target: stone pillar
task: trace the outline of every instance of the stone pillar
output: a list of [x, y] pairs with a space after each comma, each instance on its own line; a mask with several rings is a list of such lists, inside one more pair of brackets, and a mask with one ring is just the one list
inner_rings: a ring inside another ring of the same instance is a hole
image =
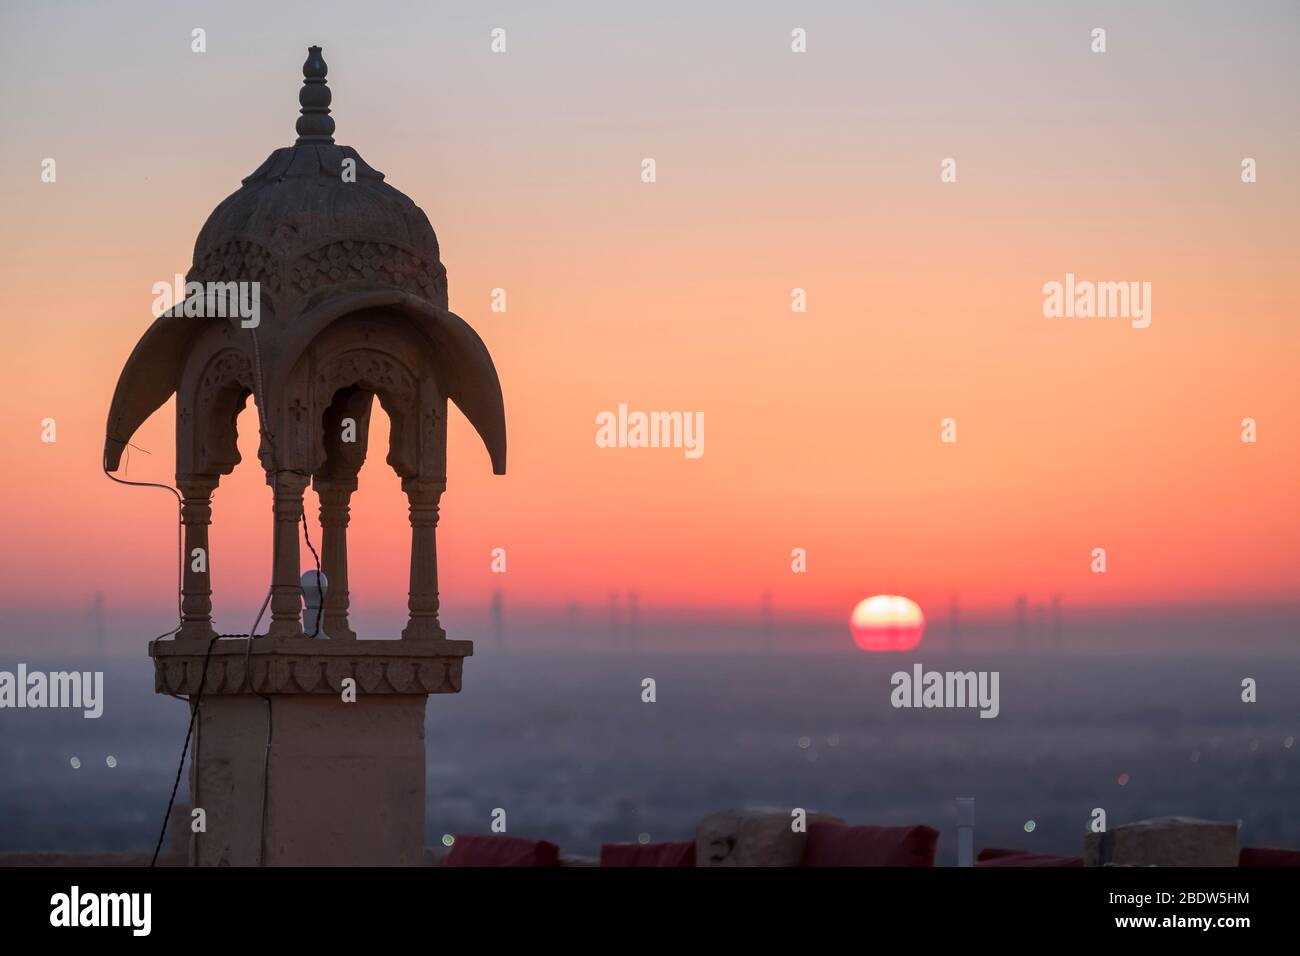
[[401, 487], [408, 498], [412, 538], [409, 599], [409, 621], [402, 633], [402, 639], [444, 639], [445, 634], [438, 622], [439, 605], [437, 575], [436, 536], [440, 498], [446, 482], [415, 478], [403, 478]]
[[[215, 636], [212, 620], [209, 538], [208, 529], [211, 523], [211, 496], [218, 484], [219, 476], [178, 476], [177, 484], [182, 494], [181, 518], [184, 531], [184, 542], [181, 617], [181, 627], [177, 637], [184, 639], [194, 638], [203, 639]], [[201, 570], [195, 570], [197, 560], [194, 549], [201, 549]]]
[[309, 480], [308, 476], [288, 471], [280, 471], [268, 479], [274, 490], [274, 531], [271, 608], [272, 614], [268, 636], [302, 636], [301, 617], [302, 598], [300, 582], [300, 525], [303, 515], [303, 494]]
[[[204, 696], [196, 728], [201, 745], [199, 762], [191, 776], [191, 791], [207, 812], [206, 832], [194, 836], [191, 864], [198, 866], [420, 866], [423, 855], [426, 789], [424, 724], [427, 698], [422, 694], [376, 696], [361, 703], [343, 703], [338, 695], [271, 695], [269, 704], [253, 696]], [[271, 750], [266, 756], [267, 717], [273, 724]], [[263, 820], [263, 774], [269, 798]]]
[[358, 484], [356, 478], [322, 478], [317, 476], [312, 481], [320, 501], [320, 520], [322, 531], [321, 559], [323, 572], [330, 583], [325, 595], [322, 626], [323, 634], [332, 639], [356, 640], [356, 633], [349, 627], [348, 618], [349, 599], [348, 584], [347, 532], [350, 510], [350, 498]]
[[422, 863], [425, 819], [425, 715], [427, 695], [460, 692], [464, 658], [473, 653], [470, 641], [413, 642], [397, 640], [325, 641], [267, 637], [217, 641], [208, 654], [208, 640], [157, 640], [151, 644], [157, 692], [195, 699], [201, 685], [190, 771], [191, 804], [204, 811], [204, 832], [189, 834], [191, 866], [418, 866]]
[[958, 841], [957, 848], [958, 867], [968, 867], [975, 866], [974, 834], [975, 820], [975, 802], [973, 797], [958, 797], [956, 800]]

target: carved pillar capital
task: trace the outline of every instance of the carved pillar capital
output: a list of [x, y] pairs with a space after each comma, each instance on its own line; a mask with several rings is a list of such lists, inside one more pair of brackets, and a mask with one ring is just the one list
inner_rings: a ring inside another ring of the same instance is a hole
[[350, 497], [358, 487], [358, 481], [355, 476], [350, 478], [322, 477], [317, 476], [312, 479], [312, 485], [320, 500], [322, 508], [342, 508], [346, 514], [350, 501]]
[[219, 484], [220, 475], [178, 475], [175, 482], [184, 499], [196, 499], [209, 500]]
[[283, 470], [267, 475], [267, 484], [272, 487], [278, 501], [281, 496], [288, 498], [296, 497], [300, 510], [302, 495], [311, 480], [310, 476], [296, 471]]
[[402, 490], [407, 495], [412, 522], [418, 521], [422, 524], [437, 524], [439, 503], [447, 482], [418, 478], [403, 478], [401, 484]]

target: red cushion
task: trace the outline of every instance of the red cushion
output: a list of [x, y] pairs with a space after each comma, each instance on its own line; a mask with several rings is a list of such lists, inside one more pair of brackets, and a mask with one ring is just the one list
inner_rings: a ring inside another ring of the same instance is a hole
[[1000, 848], [987, 848], [979, 852], [975, 866], [981, 867], [1083, 867], [1083, 858], [1035, 854], [1020, 850]]
[[981, 850], [976, 857], [977, 862], [981, 862], [994, 859], [1001, 857], [1024, 855], [1028, 853], [1027, 851], [1016, 849], [990, 847]]
[[695, 867], [695, 842], [691, 842], [670, 842], [649, 844], [625, 843], [603, 844], [600, 853], [600, 867]]
[[1239, 857], [1239, 867], [1300, 867], [1300, 850], [1276, 848], [1242, 848]]
[[548, 841], [527, 839], [503, 835], [456, 835], [452, 848], [442, 866], [479, 867], [553, 867], [559, 865], [559, 846]]
[[823, 822], [811, 822], [809, 827], [802, 865], [808, 867], [874, 866], [879, 867], [933, 867], [940, 832], [924, 825], [910, 827], [852, 826]]

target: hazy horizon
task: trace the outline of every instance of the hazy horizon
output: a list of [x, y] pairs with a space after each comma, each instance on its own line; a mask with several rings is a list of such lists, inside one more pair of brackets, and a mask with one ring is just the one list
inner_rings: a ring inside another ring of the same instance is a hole
[[[836, 814], [852, 824], [927, 824], [940, 830], [939, 865], [955, 862], [955, 797], [976, 798], [976, 844], [1078, 856], [1094, 807], [1104, 807], [1111, 826], [1167, 814], [1241, 822], [1241, 846], [1300, 846], [1300, 818], [1294, 813], [1300, 664], [1293, 655], [1130, 655], [1109, 660], [1092, 656], [964, 653], [854, 654], [509, 654], [487, 646], [466, 662], [462, 693], [431, 696], [426, 709], [426, 846], [448, 833], [487, 833], [494, 807], [508, 808], [510, 834], [555, 840], [566, 852], [594, 855], [603, 841], [690, 840], [701, 817], [736, 806], [798, 807]], [[4, 716], [16, 731], [0, 754], [0, 851], [149, 851], [157, 835], [185, 733], [187, 704], [154, 693], [152, 669], [143, 661], [115, 661], [105, 670], [104, 716], [88, 721], [76, 710], [10, 710]], [[896, 710], [890, 704], [890, 673], [917, 663], [944, 669], [997, 668], [1001, 673], [1001, 714], [985, 721], [970, 709]], [[1240, 677], [1259, 678], [1259, 703], [1240, 701]], [[644, 677], [657, 680], [657, 702], [642, 702]]]
[[[853, 645], [847, 615], [790, 611], [773, 601], [769, 630], [760, 603], [749, 609], [655, 607], [639, 596], [634, 614], [622, 593], [614, 615], [608, 602], [578, 605], [576, 616], [568, 606], [542, 607], [512, 604], [504, 593], [499, 634], [491, 606], [454, 603], [443, 607], [442, 622], [450, 638], [473, 640], [478, 654], [506, 651], [513, 655], [564, 649], [580, 652], [806, 652], [861, 654]], [[1062, 608], [1059, 630], [1046, 601], [1030, 602], [1023, 624], [1013, 609], [968, 609], [960, 606], [955, 628], [947, 606], [932, 610], [921, 645], [909, 656], [962, 649], [988, 652], [1099, 653], [1294, 651], [1300, 607], [1286, 604], [1245, 607], [1204, 605], [1146, 608]], [[55, 613], [44, 609], [10, 607], [0, 622], [0, 663], [32, 655], [93, 659], [100, 656], [90, 602], [84, 608]], [[175, 608], [125, 609], [104, 604], [104, 654], [114, 658], [146, 658], [148, 641], [175, 626]], [[352, 608], [351, 620], [361, 639], [395, 638], [407, 619], [405, 606], [376, 607], [363, 604]], [[215, 624], [221, 633], [244, 633], [252, 623], [255, 606], [241, 619], [223, 615]]]

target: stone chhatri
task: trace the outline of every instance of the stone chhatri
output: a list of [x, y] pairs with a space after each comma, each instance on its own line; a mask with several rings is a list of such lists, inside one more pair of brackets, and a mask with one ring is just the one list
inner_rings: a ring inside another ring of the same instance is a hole
[[[137, 428], [174, 394], [176, 401], [176, 475], [184, 536], [181, 620], [177, 635], [151, 643], [157, 692], [188, 697], [197, 712], [190, 792], [207, 813], [208, 830], [192, 837], [190, 862], [203, 865], [362, 863], [393, 865], [420, 863], [424, 817], [424, 717], [427, 695], [459, 692], [470, 641], [448, 640], [439, 622], [436, 529], [446, 477], [447, 403], [454, 402], [479, 432], [497, 475], [506, 469], [504, 404], [494, 363], [478, 334], [448, 308], [447, 278], [433, 229], [422, 210], [349, 146], [335, 145], [327, 67], [319, 47], [311, 47], [304, 65], [296, 143], [276, 150], [214, 209], [199, 234], [185, 282], [239, 290], [239, 302], [256, 302], [255, 315], [212, 316], [211, 299], [194, 294], [154, 319], [126, 361], [108, 413], [104, 470], [116, 471]], [[360, 641], [348, 623], [347, 535], [350, 501], [366, 456], [370, 414], [377, 398], [391, 420], [387, 462], [398, 474], [409, 505], [411, 540], [408, 621], [399, 639]], [[240, 462], [235, 422], [251, 396], [259, 409], [259, 459], [273, 493], [274, 535], [269, 625], [263, 637], [217, 640], [212, 620], [211, 575], [238, 557], [208, 553], [212, 494]], [[317, 634], [303, 634], [299, 552], [304, 492], [310, 483], [319, 495], [321, 568], [327, 581]]]
[[[354, 637], [347, 623], [346, 527], [350, 494], [364, 456], [370, 410], [376, 396], [393, 421], [388, 461], [401, 477], [411, 504], [413, 539], [410, 637], [439, 638], [433, 530], [446, 477], [446, 406], [449, 399], [464, 411], [487, 446], [495, 474], [504, 474], [506, 453], [504, 411], [498, 375], [484, 343], [467, 323], [448, 310], [446, 274], [434, 232], [423, 212], [350, 147], [334, 145], [326, 64], [317, 46], [305, 61], [297, 144], [277, 150], [213, 211], [199, 234], [187, 283], [259, 283], [260, 316], [251, 329], [236, 318], [186, 318], [178, 307], [158, 317], [137, 344], [121, 374], [108, 416], [104, 465], [117, 471], [126, 445], [143, 421], [174, 394], [177, 401], [177, 480], [185, 499], [186, 552], [206, 546], [211, 494], [239, 462], [234, 421], [251, 395], [262, 412], [259, 457], [275, 494], [277, 537], [271, 635], [299, 635], [297, 524], [308, 479], [321, 495], [326, 554], [323, 569], [332, 585], [325, 601], [324, 628], [328, 638]], [[209, 571], [186, 573], [181, 639], [211, 636]], [[344, 441], [342, 422], [354, 420], [356, 441]], [[209, 568], [222, 559], [209, 554]]]

